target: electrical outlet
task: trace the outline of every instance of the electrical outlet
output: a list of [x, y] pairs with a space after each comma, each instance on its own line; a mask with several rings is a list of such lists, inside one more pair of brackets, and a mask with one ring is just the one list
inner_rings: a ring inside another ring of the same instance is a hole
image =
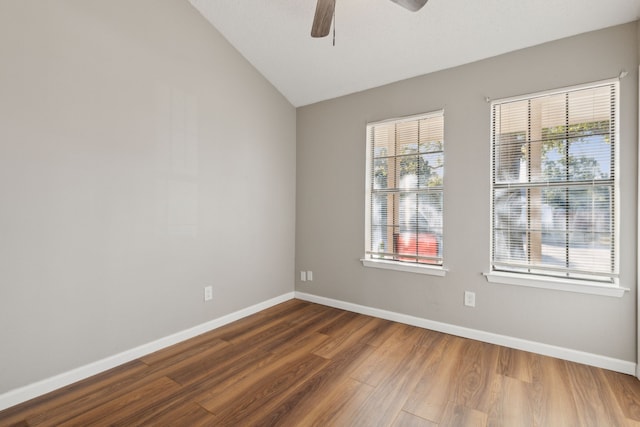
[[464, 296], [464, 305], [467, 306], [471, 307], [475, 307], [475, 292], [467, 291], [465, 291]]
[[313, 281], [313, 272], [311, 271], [307, 271], [306, 273], [306, 277], [308, 281]]
[[303, 282], [307, 280], [307, 272], [305, 271], [300, 271], [300, 280], [303, 281]]
[[204, 301], [209, 301], [213, 299], [213, 291], [212, 286], [206, 286], [204, 289]]

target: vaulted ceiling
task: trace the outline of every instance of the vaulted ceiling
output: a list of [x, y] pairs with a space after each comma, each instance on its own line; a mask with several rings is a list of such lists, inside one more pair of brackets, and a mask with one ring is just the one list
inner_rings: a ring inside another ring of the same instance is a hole
[[326, 38], [315, 39], [309, 36], [317, 0], [189, 0], [238, 51], [251, 63], [296, 107], [364, 90], [408, 78], [467, 63], [561, 38], [640, 19], [640, 0], [430, 0], [419, 12], [410, 12], [388, 0], [337, 0], [335, 16], [335, 47], [332, 34]]

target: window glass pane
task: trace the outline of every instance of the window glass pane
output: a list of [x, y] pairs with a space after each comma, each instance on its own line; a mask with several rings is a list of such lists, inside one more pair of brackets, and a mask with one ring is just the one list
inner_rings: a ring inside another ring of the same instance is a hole
[[548, 140], [543, 142], [540, 151], [542, 158], [542, 175], [537, 178], [533, 175], [530, 181], [573, 181], [603, 179], [609, 179], [611, 176], [612, 148], [602, 135], [581, 138]]
[[569, 234], [569, 258], [571, 261], [570, 267], [582, 271], [590, 271], [606, 273], [611, 271], [611, 264], [613, 257], [612, 247], [608, 244], [606, 236], [599, 233], [593, 233], [575, 232]]
[[436, 152], [443, 151], [443, 141], [441, 140], [430, 140], [432, 141], [427, 141], [419, 143], [419, 152], [421, 153], [432, 152]]
[[390, 212], [389, 205], [389, 196], [386, 194], [374, 194], [371, 200], [372, 204], [371, 211], [371, 223], [374, 225], [383, 225], [388, 224], [388, 212]]
[[420, 142], [419, 151], [424, 152], [443, 151], [443, 121], [441, 116], [434, 116], [419, 121]]
[[566, 267], [567, 250], [566, 247], [566, 233], [545, 233], [545, 236], [540, 247], [541, 256], [539, 261], [532, 264], [540, 266], [554, 266], [563, 268]]
[[440, 242], [437, 236], [431, 233], [425, 232], [415, 233], [401, 232], [396, 236], [397, 254], [399, 255], [396, 259], [402, 261], [410, 261], [428, 264], [438, 264], [441, 257], [441, 249]]
[[596, 135], [610, 134], [610, 120], [612, 111], [611, 94], [611, 87], [607, 86], [598, 87], [568, 93], [568, 105], [569, 137], [586, 137]]
[[524, 261], [526, 227], [525, 208], [526, 199], [524, 190], [520, 189], [503, 189], [494, 191], [494, 259], [498, 261], [515, 260]]
[[418, 152], [418, 141], [419, 127], [417, 121], [409, 121], [407, 122], [401, 122], [396, 125], [396, 142], [397, 150], [396, 155], [414, 154]]
[[395, 151], [395, 127], [391, 124], [380, 124], [372, 128], [372, 134], [374, 155], [375, 157], [394, 155]]
[[418, 195], [418, 226], [423, 230], [438, 234], [442, 234], [443, 218], [443, 195], [442, 191], [438, 191], [431, 193], [422, 193]]
[[567, 100], [565, 92], [559, 94], [533, 98], [530, 102], [530, 114], [531, 140], [542, 140], [547, 141], [565, 137], [567, 116], [566, 112]]
[[544, 233], [565, 232], [567, 228], [566, 214], [567, 208], [567, 192], [566, 187], [548, 187], [542, 189], [542, 198], [541, 217], [543, 236], [543, 242], [546, 237]]
[[396, 159], [399, 176], [399, 188], [404, 190], [411, 189], [415, 189], [418, 187], [419, 179], [424, 179], [426, 172], [426, 166], [421, 156], [412, 156], [402, 156]]
[[[432, 233], [426, 232], [420, 232], [417, 236], [417, 252], [419, 256], [424, 257], [441, 257], [441, 247], [439, 241], [438, 236]], [[424, 258], [418, 261], [421, 262], [431, 264], [435, 263], [435, 260], [431, 260], [427, 258]]]
[[382, 159], [374, 159], [373, 184], [373, 189], [384, 189], [388, 188], [389, 161], [387, 157]]
[[[507, 102], [500, 104], [495, 104], [494, 107], [495, 112], [494, 119], [494, 128], [497, 135], [515, 135], [522, 136], [523, 140], [526, 139], [526, 135], [528, 127], [528, 100], [521, 100], [519, 101]], [[500, 139], [500, 143], [502, 143], [503, 139]]]
[[569, 179], [574, 180], [582, 180], [609, 179], [611, 175], [612, 148], [606, 137], [602, 135], [595, 135], [578, 138], [573, 138], [569, 140]]
[[398, 224], [400, 227], [400, 232], [409, 232], [407, 231], [415, 232], [417, 228], [417, 195], [414, 193], [400, 193], [399, 220]]
[[526, 153], [526, 147], [525, 132], [515, 134], [501, 134], [496, 137], [500, 141], [495, 145], [494, 152], [494, 178], [495, 182], [509, 183], [526, 182], [527, 178]]
[[443, 200], [442, 193], [444, 181], [443, 116], [440, 112], [412, 119], [405, 119], [368, 126], [368, 166], [371, 185], [367, 192], [371, 202], [368, 209], [370, 227], [368, 234], [369, 247], [366, 252], [372, 257], [390, 259], [405, 262], [442, 265]]
[[542, 172], [541, 181], [552, 181], [550, 182], [565, 181], [567, 178], [566, 155], [567, 143], [565, 139], [554, 139], [552, 140], [546, 140], [542, 145], [542, 150], [543, 155], [542, 160]]
[[371, 227], [371, 246], [370, 251], [375, 252], [379, 252], [383, 253], [386, 252], [390, 252], [388, 245], [387, 235], [387, 227], [385, 226], [375, 225]]
[[421, 164], [421, 174], [418, 180], [418, 184], [420, 188], [429, 187], [442, 187], [444, 180], [444, 156], [442, 152], [438, 153], [424, 154], [419, 157], [419, 161]]
[[616, 185], [614, 139], [616, 130], [614, 112], [617, 82], [596, 86], [514, 101], [493, 104], [492, 143], [493, 167], [492, 191], [493, 197], [492, 213], [493, 239], [492, 258], [495, 269], [595, 280], [613, 280], [617, 269], [615, 262], [615, 226], [614, 197]]
[[583, 187], [572, 188], [568, 190], [569, 207], [568, 218], [569, 230], [573, 232], [593, 233], [611, 232], [611, 188], [607, 186], [585, 186]]

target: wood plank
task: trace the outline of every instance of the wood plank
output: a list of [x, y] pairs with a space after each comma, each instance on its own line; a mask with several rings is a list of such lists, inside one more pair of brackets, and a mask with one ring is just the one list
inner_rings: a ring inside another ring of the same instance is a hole
[[290, 320], [295, 318], [295, 314], [309, 307], [310, 303], [294, 300], [293, 302], [289, 301], [266, 310], [255, 315], [244, 318], [216, 330], [212, 332], [212, 336], [225, 341], [233, 342], [239, 340], [242, 336], [253, 335], [263, 328], [272, 328], [281, 323], [285, 323]]
[[356, 313], [347, 311], [342, 311], [344, 312], [338, 314], [331, 322], [324, 327], [318, 330], [318, 332], [329, 336], [334, 336], [339, 334], [343, 330], [355, 319], [362, 317], [362, 316]]
[[305, 419], [308, 414], [321, 407], [326, 411], [333, 410], [320, 402], [336, 390], [336, 385], [347, 379], [352, 372], [373, 352], [374, 348], [363, 342], [358, 342], [336, 355], [326, 367], [312, 377], [271, 411], [272, 412], [256, 422], [257, 426], [277, 425], [282, 426], [298, 426], [301, 419]]
[[378, 347], [382, 345], [391, 337], [397, 334], [399, 329], [406, 325], [391, 321], [385, 320], [386, 323], [380, 324], [383, 329], [366, 341], [367, 344], [374, 347]]
[[[329, 361], [313, 354], [308, 353], [297, 360], [272, 371], [268, 375], [257, 381], [252, 381], [250, 387], [239, 388], [240, 393], [234, 393], [234, 389], [229, 391], [235, 396], [232, 400], [227, 400], [227, 404], [222, 406], [216, 405], [215, 415], [216, 425], [227, 426], [250, 425], [270, 414], [271, 409], [295, 391], [297, 387], [329, 363]], [[211, 411], [207, 406], [203, 405], [207, 409]]]
[[488, 421], [486, 413], [463, 406], [454, 402], [449, 402], [446, 407], [440, 425], [445, 426], [454, 426], [477, 427], [485, 427]]
[[531, 368], [532, 363], [531, 359], [534, 355], [530, 353], [504, 347], [499, 347], [499, 357], [497, 371], [499, 375], [507, 376], [524, 382], [533, 383]]
[[300, 417], [296, 417], [298, 425], [320, 426], [339, 425], [347, 425], [343, 419], [349, 416], [357, 411], [364, 403], [368, 399], [374, 388], [366, 384], [361, 383], [351, 378], [346, 377], [339, 381], [336, 381], [333, 387], [326, 393], [317, 396], [318, 400], [318, 404], [313, 407], [307, 412]]
[[242, 346], [229, 345], [209, 355], [206, 354], [201, 357], [187, 360], [186, 363], [170, 368], [166, 374], [175, 381], [183, 385], [188, 385], [196, 382], [205, 377], [211, 378], [217, 375], [224, 375], [227, 370], [241, 371], [248, 366], [272, 356], [268, 353], [252, 347], [248, 342]]
[[[183, 360], [173, 366], [165, 366], [164, 373], [169, 376], [174, 376], [188, 386], [172, 395], [167, 396], [160, 404], [164, 408], [159, 412], [155, 410], [151, 412], [146, 409], [131, 414], [123, 420], [123, 425], [136, 425], [149, 423], [156, 419], [163, 419], [175, 416], [176, 409], [192, 401], [196, 401], [226, 388], [249, 376], [255, 371], [274, 360], [275, 356], [269, 353], [260, 351], [249, 351], [249, 345], [242, 346], [229, 346], [218, 352], [209, 350], [191, 358]], [[327, 337], [318, 335], [310, 336], [298, 341], [298, 345], [302, 345], [311, 340], [310, 347], [314, 347]], [[160, 361], [161, 366], [166, 364], [167, 359]]]
[[148, 371], [148, 366], [137, 359], [117, 367], [72, 384], [10, 408], [0, 411], [0, 425], [13, 425], [30, 418], [32, 423], [41, 423], [59, 412], [70, 413], [72, 409], [61, 409], [69, 405], [78, 404], [84, 408], [93, 404], [98, 405], [100, 401], [92, 403], [88, 401], [76, 402], [82, 397], [89, 393], [108, 394], [122, 381], [129, 382], [132, 375]]
[[408, 398], [403, 407], [405, 411], [435, 423], [439, 423], [447, 407], [449, 401], [453, 399], [456, 388], [457, 371], [465, 342], [462, 338], [447, 336], [436, 349], [428, 354], [423, 373], [419, 377], [416, 386], [409, 394]]
[[400, 335], [410, 327], [401, 324], [397, 324], [392, 327], [394, 334], [388, 337], [388, 339], [379, 346], [354, 372], [351, 377], [360, 382], [368, 384], [374, 387], [378, 385], [386, 375], [382, 370], [388, 367], [393, 367], [395, 357], [395, 365], [402, 357], [402, 351], [397, 347], [404, 341]]
[[490, 400], [489, 409], [483, 412], [487, 414], [487, 426], [517, 426], [522, 427], [535, 426], [531, 405], [535, 403], [529, 400], [529, 389], [532, 385], [528, 383], [508, 376], [499, 375], [494, 379], [494, 383], [490, 392], [491, 396]]
[[[320, 329], [332, 320], [335, 314], [330, 312], [317, 310], [310, 315], [302, 317], [299, 320], [289, 323], [289, 328], [274, 336], [269, 341], [260, 346], [261, 349], [269, 352], [280, 353], [288, 351], [292, 346], [297, 346], [299, 342], [312, 335], [317, 335], [316, 331]], [[324, 342], [328, 336], [321, 334], [325, 338]]]
[[491, 398], [490, 390], [496, 376], [496, 370], [498, 359], [499, 347], [494, 345], [472, 340], [465, 340], [456, 371], [453, 377], [454, 383], [456, 384], [454, 392], [453, 401], [458, 405], [473, 409], [481, 409], [487, 407], [487, 401]]
[[[156, 408], [151, 408], [145, 411], [136, 411], [134, 416], [125, 417], [111, 424], [112, 427], [126, 427], [143, 425], [154, 426], [185, 426], [194, 427], [215, 425], [215, 416], [197, 404], [189, 401], [184, 401], [179, 404], [172, 405], [169, 407], [165, 406], [163, 402], [158, 403]], [[140, 416], [144, 413], [146, 416]]]
[[[231, 356], [229, 362], [206, 372], [206, 374], [199, 376], [197, 381], [191, 382], [175, 392], [162, 398], [154, 408], [143, 408], [129, 414], [121, 420], [122, 425], [156, 425], [155, 420], [171, 419], [180, 413], [182, 406], [196, 402], [200, 399], [236, 383], [242, 379], [247, 377], [273, 359], [273, 355], [261, 352], [252, 352], [244, 354], [240, 354], [237, 358]], [[210, 419], [214, 415], [205, 410], [207, 415], [204, 419]]]
[[393, 329], [395, 333], [391, 336], [352, 374], [352, 378], [370, 385], [375, 386], [381, 383], [384, 379], [396, 374], [393, 368], [403, 360], [407, 352], [411, 347], [418, 346], [425, 346], [430, 347], [430, 343], [438, 339], [444, 339], [444, 335], [433, 332], [420, 329], [406, 325], [401, 325], [397, 324]]
[[330, 338], [317, 349], [313, 350], [315, 354], [325, 358], [330, 359], [334, 358], [338, 353], [348, 348], [357, 342], [367, 342], [379, 334], [383, 333], [385, 328], [389, 327], [388, 323], [382, 319], [370, 318], [363, 316], [365, 321], [361, 322], [353, 322], [350, 328], [346, 329], [338, 335], [330, 336]]
[[[218, 393], [233, 384], [243, 379], [251, 376], [253, 372], [274, 361], [277, 357], [272, 354], [258, 351], [253, 352], [241, 353], [237, 355], [233, 353], [228, 354], [228, 359], [224, 359], [217, 365], [211, 366], [208, 360], [206, 369], [199, 372], [194, 381], [191, 381], [184, 385], [189, 392], [190, 398], [192, 398], [197, 402], [208, 396]], [[193, 394], [194, 389], [197, 394]]]
[[231, 345], [223, 340], [215, 339], [194, 345], [182, 346], [172, 346], [178, 348], [171, 348], [169, 352], [164, 353], [160, 355], [153, 354], [140, 360], [149, 365], [149, 372], [155, 372], [162, 371], [164, 375], [179, 370], [181, 367], [189, 365], [195, 361], [201, 361], [219, 354], [222, 349]]
[[384, 375], [365, 404], [347, 425], [369, 426], [374, 425], [390, 425], [402, 409], [410, 392], [414, 390], [421, 376], [430, 366], [428, 358], [430, 347], [423, 345], [416, 345], [416, 343], [421, 342], [425, 335], [423, 330], [417, 329], [413, 339], [407, 339], [397, 346], [404, 357], [398, 359], [394, 358], [384, 371]]
[[44, 407], [37, 415], [26, 417], [29, 425], [57, 425], [77, 415], [101, 406], [112, 400], [152, 382], [161, 376], [150, 374], [149, 369], [146, 365], [142, 364], [143, 368], [137, 367], [99, 382], [77, 387], [73, 392], [68, 394], [64, 403]]
[[229, 344], [224, 341], [214, 337], [206, 333], [171, 346], [149, 354], [137, 359], [148, 365], [158, 365], [160, 362], [169, 361], [165, 364], [170, 364], [174, 361], [184, 359], [207, 349], [218, 346], [222, 344]]
[[108, 402], [76, 416], [58, 425], [62, 427], [67, 426], [84, 426], [92, 424], [110, 425], [125, 417], [129, 413], [144, 408], [157, 408], [155, 404], [165, 396], [174, 392], [180, 388], [179, 384], [165, 377], [162, 377], [154, 381]]
[[585, 426], [622, 425], [625, 423], [622, 413], [617, 401], [611, 391], [601, 370], [594, 370], [587, 366], [571, 362], [566, 362], [569, 381], [571, 385], [571, 391], [578, 410], [578, 417], [581, 424]]
[[532, 404], [532, 413], [535, 425], [539, 426], [554, 425], [578, 425], [578, 417], [577, 408], [572, 394], [565, 362], [557, 359], [543, 356], [536, 356], [537, 363], [532, 364], [532, 378], [533, 382], [530, 397]]
[[626, 418], [640, 422], [640, 389], [638, 386], [638, 379], [629, 375], [625, 375], [607, 370], [602, 370], [616, 398], [618, 403]]
[[392, 427], [436, 427], [439, 425], [432, 422], [416, 416], [404, 411], [400, 411], [400, 412], [394, 421]]
[[273, 372], [278, 372], [293, 364], [298, 364], [313, 359], [313, 363], [324, 365], [326, 360], [318, 356], [311, 354], [311, 349], [317, 346], [319, 341], [323, 341], [326, 338], [320, 334], [315, 334], [315, 340], [310, 340], [306, 342], [298, 348], [286, 354], [279, 356], [272, 355], [266, 362], [251, 372], [251, 375], [238, 377], [237, 381], [230, 382], [224, 387], [219, 387], [210, 391], [205, 398], [198, 399], [198, 403], [211, 412], [217, 415], [226, 410], [232, 402], [241, 399], [241, 396], [245, 395], [251, 391], [256, 384], [261, 384], [273, 378]]

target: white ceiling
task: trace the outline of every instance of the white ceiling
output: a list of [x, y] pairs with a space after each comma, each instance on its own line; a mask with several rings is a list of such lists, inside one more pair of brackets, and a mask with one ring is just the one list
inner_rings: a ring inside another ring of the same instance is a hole
[[526, 47], [565, 37], [636, 20], [640, 17], [640, 0], [430, 0], [420, 12], [410, 12], [388, 0], [336, 0], [336, 38], [334, 47], [331, 38], [313, 39], [309, 35], [317, 0], [189, 0], [225, 37], [253, 65], [296, 107], [305, 105], [439, 70], [471, 62]]

